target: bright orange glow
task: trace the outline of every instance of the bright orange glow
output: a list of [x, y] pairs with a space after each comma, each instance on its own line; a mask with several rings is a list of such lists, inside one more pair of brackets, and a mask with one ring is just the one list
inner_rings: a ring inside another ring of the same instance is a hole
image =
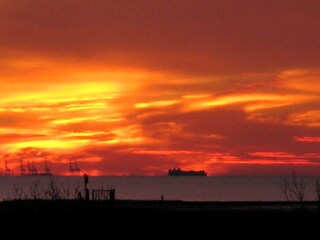
[[79, 146], [87, 143], [89, 141], [85, 140], [75, 140], [71, 141], [65, 140], [60, 141], [58, 140], [41, 140], [37, 141], [33, 141], [19, 142], [12, 144], [8, 145], [10, 146], [10, 148], [18, 149], [29, 148], [29, 147], [33, 148], [52, 149], [57, 149], [55, 148], [61, 149], [65, 149], [79, 147]]
[[259, 94], [240, 94], [238, 95], [234, 95], [219, 97], [212, 99], [208, 98], [207, 100], [198, 102], [196, 101], [187, 106], [187, 110], [202, 110], [208, 108], [220, 107], [237, 104], [245, 104], [245, 110], [249, 112], [253, 111], [285, 106], [290, 105], [307, 102], [312, 100], [312, 97], [309, 97], [297, 95], [293, 95]]
[[[82, 170], [92, 175], [165, 175], [169, 168], [178, 167], [189, 169], [205, 170], [211, 175], [257, 175], [290, 174], [292, 167], [306, 175], [319, 175], [317, 168], [320, 158], [319, 138], [320, 134], [320, 60], [318, 51], [320, 22], [319, 14], [306, 14], [309, 7], [319, 6], [317, 0], [293, 4], [288, 11], [288, 5], [278, 1], [245, 4], [239, 1], [177, 1], [173, 4], [162, 1], [128, 1], [125, 7], [123, 1], [108, 1], [80, 3], [71, 2], [66, 4], [44, 0], [39, 4], [31, 4], [25, 0], [1, 1], [0, 28], [0, 174], [4, 172], [4, 161], [18, 175], [21, 161], [33, 161], [40, 166], [46, 159], [57, 174], [69, 175], [68, 164], [76, 161]], [[248, 14], [248, 10], [259, 14]]]
[[158, 107], [164, 107], [176, 104], [177, 103], [179, 102], [175, 100], [161, 100], [163, 101], [159, 101], [144, 103], [139, 103], [135, 104], [135, 107], [137, 108], [141, 108]]
[[[187, 132], [186, 128], [198, 126], [184, 121], [178, 122], [174, 119], [160, 120], [169, 114], [192, 114], [196, 120], [199, 113], [218, 109], [227, 109], [231, 107], [246, 114], [245, 121], [255, 121], [264, 124], [263, 119], [270, 119], [268, 121], [280, 123], [284, 126], [297, 125], [309, 127], [318, 127], [318, 110], [303, 111], [298, 108], [296, 112], [290, 111], [286, 118], [276, 120], [280, 116], [272, 113], [282, 109], [288, 109], [300, 104], [312, 104], [318, 99], [314, 94], [264, 93], [259, 88], [259, 94], [251, 91], [234, 94], [226, 94], [215, 97], [206, 93], [188, 94], [176, 92], [174, 100], [170, 95], [165, 101], [161, 95], [161, 100], [149, 100], [150, 96], [141, 97], [140, 92], [145, 86], [145, 80], [149, 74], [105, 73], [100, 72], [81, 75], [81, 71], [70, 75], [72, 80], [65, 83], [54, 84], [50, 82], [42, 83], [41, 91], [27, 88], [23, 93], [19, 88], [15, 96], [13, 91], [9, 97], [0, 100], [1, 127], [0, 134], [4, 139], [10, 137], [10, 141], [3, 143], [1, 148], [6, 160], [10, 162], [11, 167], [19, 168], [19, 155], [28, 160], [37, 159], [38, 162], [44, 161], [20, 152], [24, 149], [40, 149], [48, 151], [47, 159], [56, 164], [67, 164], [69, 157], [78, 159], [84, 165], [112, 161], [108, 156], [108, 151], [98, 149], [111, 148], [120, 148], [111, 154], [123, 160], [122, 154], [130, 155], [133, 159], [146, 158], [164, 158], [164, 169], [160, 170], [158, 166], [146, 166], [144, 174], [149, 175], [156, 175], [164, 172], [173, 165], [191, 169], [209, 169], [213, 175], [229, 174], [228, 166], [247, 165], [318, 165], [310, 159], [317, 159], [318, 155], [313, 153], [298, 155], [288, 152], [248, 152], [249, 159], [232, 155], [226, 152], [221, 155], [205, 150], [211, 141], [212, 146], [222, 146], [230, 137], [219, 130], [219, 124], [214, 132]], [[104, 174], [123, 175], [132, 175], [134, 172], [124, 170], [106, 171], [102, 169], [91, 168], [90, 173], [94, 175]], [[176, 149], [170, 147], [174, 138], [180, 136], [182, 142], [186, 141], [184, 147]], [[293, 137], [296, 142], [318, 142], [317, 137]], [[187, 142], [193, 139], [198, 139], [204, 146], [199, 145], [196, 150], [191, 150]], [[85, 149], [97, 149], [99, 155], [88, 157], [84, 154]], [[124, 84], [122, 77], [135, 79], [135, 83]], [[293, 74], [283, 73], [280, 78], [285, 79]], [[155, 123], [140, 123], [155, 118]], [[61, 169], [60, 174], [69, 174], [66, 170]], [[168, 164], [169, 159], [175, 159], [173, 164]], [[205, 125], [207, 120], [204, 118], [200, 121]], [[88, 78], [90, 82], [82, 80], [73, 80]]]
[[307, 126], [314, 127], [319, 127], [320, 125], [320, 111], [316, 110], [312, 110], [314, 111], [301, 112], [295, 113], [288, 116], [288, 124], [297, 125]]
[[294, 140], [300, 142], [305, 142], [316, 143], [320, 143], [320, 137], [312, 137], [308, 136], [306, 137], [294, 137]]

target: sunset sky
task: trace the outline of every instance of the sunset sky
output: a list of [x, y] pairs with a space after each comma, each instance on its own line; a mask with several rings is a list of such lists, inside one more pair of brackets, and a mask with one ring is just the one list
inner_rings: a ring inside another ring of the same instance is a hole
[[0, 0], [0, 169], [3, 174], [5, 161], [15, 174], [20, 174], [20, 162], [33, 162], [41, 170], [46, 159], [55, 174], [69, 174], [69, 161], [77, 161], [82, 171], [94, 175], [165, 175], [168, 168], [179, 167], [185, 169], [206, 170], [209, 175], [289, 175], [292, 169], [303, 175], [320, 175], [320, 0], [91, 0]]

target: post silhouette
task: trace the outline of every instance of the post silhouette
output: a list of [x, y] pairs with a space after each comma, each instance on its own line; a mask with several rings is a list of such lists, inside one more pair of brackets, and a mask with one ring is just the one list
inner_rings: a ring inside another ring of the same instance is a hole
[[84, 174], [84, 179], [85, 193], [85, 200], [89, 200], [89, 190], [87, 186], [88, 182], [89, 182], [89, 178], [87, 174]]

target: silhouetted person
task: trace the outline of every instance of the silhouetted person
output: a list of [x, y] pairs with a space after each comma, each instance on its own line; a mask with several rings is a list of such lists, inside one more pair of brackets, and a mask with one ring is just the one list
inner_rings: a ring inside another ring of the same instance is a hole
[[164, 201], [164, 197], [165, 196], [161, 195], [161, 200], [159, 204], [159, 209], [161, 209]]
[[79, 191], [77, 195], [77, 198], [80, 200], [84, 199], [83, 198], [81, 192]]

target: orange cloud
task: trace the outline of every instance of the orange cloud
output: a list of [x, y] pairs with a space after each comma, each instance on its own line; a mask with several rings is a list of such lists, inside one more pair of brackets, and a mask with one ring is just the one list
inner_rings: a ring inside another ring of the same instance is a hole
[[173, 105], [178, 103], [178, 101], [174, 100], [161, 100], [159, 101], [150, 102], [142, 103], [136, 103], [135, 106], [137, 108], [142, 108], [159, 107], [165, 107]]
[[288, 116], [288, 124], [297, 125], [308, 126], [312, 127], [316, 127], [320, 126], [320, 111], [316, 110], [312, 110], [310, 111], [294, 113]]
[[[68, 174], [68, 162], [77, 160], [83, 169], [92, 174], [129, 175], [164, 175], [169, 167], [204, 169], [212, 175], [235, 174], [286, 174], [293, 166], [301, 169], [307, 174], [313, 174], [320, 154], [318, 145], [320, 114], [319, 110], [320, 74], [319, 41], [319, 4], [318, 0], [297, 1], [293, 4], [286, 1], [240, 3], [236, 0], [220, 1], [213, 0], [185, 1], [133, 1], [55, 2], [44, 0], [32, 5], [26, 0], [0, 1], [0, 81], [1, 87], [0, 110], [0, 161], [6, 160], [17, 174], [21, 160], [35, 161], [39, 166], [45, 160], [50, 160], [57, 173]], [[278, 166], [276, 171], [272, 166]]]
[[189, 110], [199, 110], [207, 108], [220, 107], [231, 105], [239, 104], [243, 104], [246, 111], [250, 112], [258, 110], [262, 110], [271, 108], [297, 104], [312, 100], [312, 97], [308, 96], [280, 94], [263, 94], [265, 93], [259, 94], [246, 93], [242, 94], [238, 94], [222, 96], [212, 99], [209, 98], [198, 102], [196, 101], [186, 108]]
[[320, 137], [314, 137], [308, 136], [306, 137], [294, 137], [294, 140], [300, 142], [305, 142], [316, 143], [320, 142]]

